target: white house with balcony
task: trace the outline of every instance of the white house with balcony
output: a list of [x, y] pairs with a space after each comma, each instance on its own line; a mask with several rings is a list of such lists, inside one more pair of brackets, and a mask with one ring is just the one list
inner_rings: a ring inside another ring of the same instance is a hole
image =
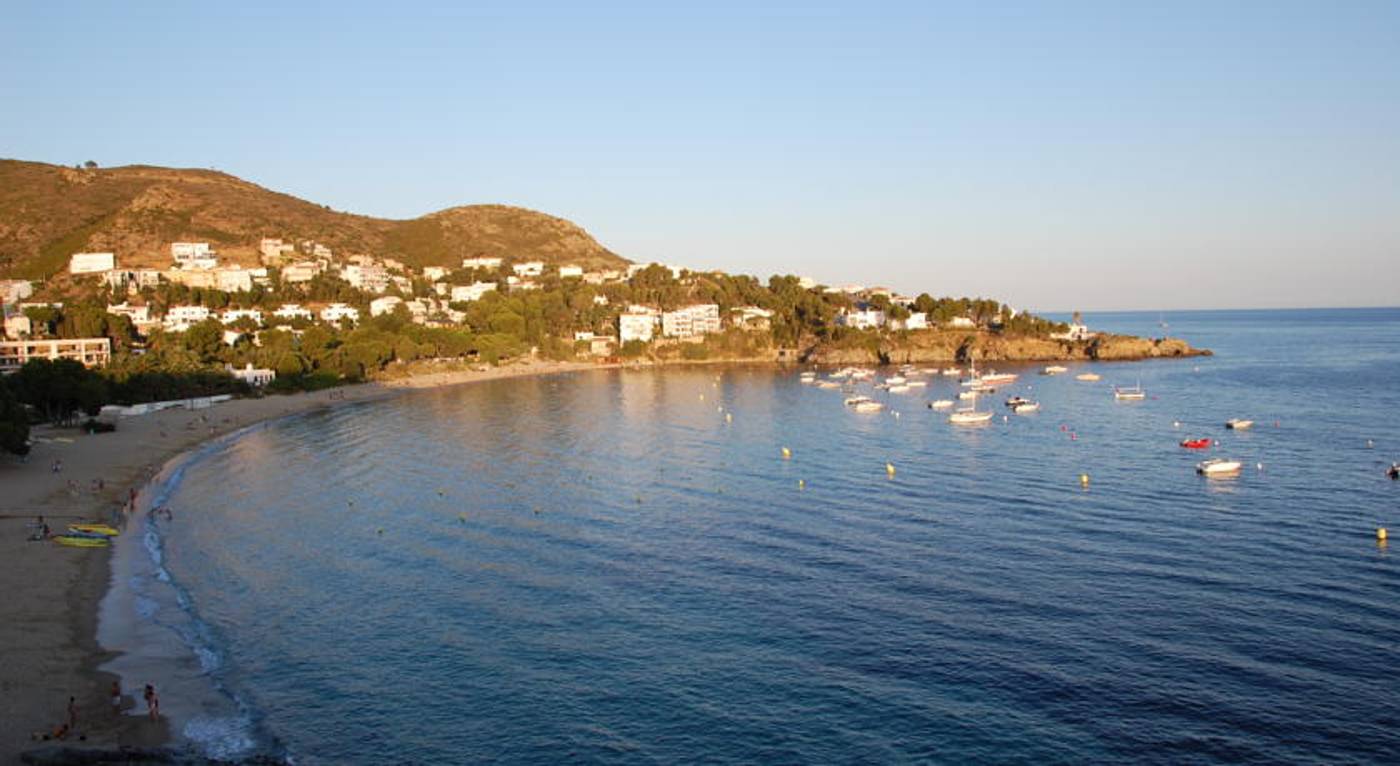
[[366, 292], [383, 293], [387, 288], [389, 281], [389, 276], [386, 269], [380, 264], [370, 263], [368, 264], [350, 264], [343, 267], [340, 273], [341, 278], [355, 288]]
[[512, 265], [512, 270], [516, 276], [524, 278], [542, 276], [545, 265], [542, 261], [528, 261]]
[[338, 323], [347, 318], [353, 322], [358, 322], [359, 318], [359, 312], [356, 308], [351, 307], [344, 303], [332, 303], [321, 310], [318, 317], [323, 321], [330, 323]]
[[630, 311], [619, 315], [618, 322], [618, 336], [621, 342], [637, 341], [650, 342], [654, 336], [655, 331], [659, 318], [655, 313], [635, 313]]
[[688, 338], [719, 332], [721, 328], [718, 304], [695, 304], [680, 309], [662, 314], [662, 333], [665, 337], [680, 338]]
[[289, 320], [295, 319], [302, 319], [309, 320], [313, 319], [313, 315], [312, 311], [297, 304], [284, 304], [273, 312], [273, 318]]
[[910, 331], [930, 329], [932, 326], [929, 321], [927, 313], [921, 312], [912, 312], [908, 318], [900, 320], [892, 320], [890, 323], [892, 328], [898, 330], [906, 330]]
[[226, 368], [232, 376], [249, 384], [254, 387], [264, 387], [275, 380], [276, 376], [275, 370], [255, 368], [250, 362], [242, 369], [237, 369], [227, 365]]
[[422, 271], [423, 278], [431, 282], [435, 282], [446, 278], [450, 271], [447, 267], [437, 266], [425, 266]]
[[886, 317], [884, 312], [876, 309], [864, 309], [847, 311], [837, 316], [836, 320], [838, 325], [860, 330], [876, 329], [885, 325]]
[[968, 317], [962, 316], [950, 318], [945, 324], [946, 327], [957, 329], [975, 329], [977, 325], [975, 321]]
[[208, 307], [195, 305], [169, 306], [162, 321], [164, 329], [168, 332], [183, 332], [190, 326], [206, 320], [211, 316]]
[[500, 268], [504, 260], [499, 257], [475, 257], [463, 259], [461, 263], [462, 268], [471, 269], [476, 269], [495, 270]]
[[562, 278], [582, 278], [584, 274], [584, 270], [581, 266], [573, 265], [564, 265], [559, 267], [559, 276]]

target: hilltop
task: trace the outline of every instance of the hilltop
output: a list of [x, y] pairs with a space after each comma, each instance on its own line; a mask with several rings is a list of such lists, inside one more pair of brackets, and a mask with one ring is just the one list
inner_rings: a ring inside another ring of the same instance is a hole
[[457, 265], [463, 257], [500, 256], [595, 268], [617, 268], [628, 263], [571, 222], [536, 211], [502, 205], [475, 205], [450, 208], [408, 220], [390, 220], [346, 213], [268, 189], [220, 171], [139, 166], [84, 169], [15, 160], [0, 160], [0, 273], [38, 279], [61, 271], [74, 251], [113, 251], [130, 267], [167, 265], [170, 241], [208, 241], [227, 262], [256, 264], [256, 247], [260, 238], [313, 239], [345, 254], [372, 253], [398, 259], [412, 267]]

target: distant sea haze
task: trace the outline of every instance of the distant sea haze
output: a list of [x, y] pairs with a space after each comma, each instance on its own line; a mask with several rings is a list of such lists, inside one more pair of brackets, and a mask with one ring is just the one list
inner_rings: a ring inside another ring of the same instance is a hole
[[[957, 380], [936, 374], [907, 394], [862, 388], [887, 408], [861, 415], [841, 403], [848, 393], [802, 384], [796, 367], [744, 366], [599, 371], [445, 389], [283, 420], [197, 458], [169, 489], [174, 522], [153, 522], [148, 542], [169, 582], [154, 577], [154, 559], [115, 580], [144, 594], [143, 613], [128, 615], [178, 638], [143, 673], [185, 673], [179, 728], [200, 747], [234, 757], [262, 750], [301, 763], [780, 763], [911, 762], [1382, 763], [1400, 751], [1393, 685], [1385, 680], [1400, 627], [1397, 557], [1375, 541], [1375, 527], [1397, 520], [1397, 486], [1383, 471], [1400, 453], [1400, 309], [1167, 314], [1172, 333], [1217, 353], [1209, 358], [1087, 365], [1047, 378], [1034, 366], [1009, 366], [1020, 378], [977, 404], [997, 414], [988, 426], [957, 428], [925, 402], [955, 396]], [[1095, 328], [1151, 336], [1162, 318], [1158, 312], [1089, 315]], [[1197, 460], [1234, 457], [1246, 466], [1234, 479], [1203, 479], [1194, 470]], [[1013, 415], [1001, 402], [1014, 394], [1041, 402], [1037, 414]], [[1147, 400], [1116, 403], [1111, 386], [1141, 383]], [[1201, 436], [1219, 445], [1188, 451], [1177, 442]], [[1253, 430], [1225, 430], [1230, 417], [1255, 419]], [[1101, 382], [1074, 379], [1091, 367]]]

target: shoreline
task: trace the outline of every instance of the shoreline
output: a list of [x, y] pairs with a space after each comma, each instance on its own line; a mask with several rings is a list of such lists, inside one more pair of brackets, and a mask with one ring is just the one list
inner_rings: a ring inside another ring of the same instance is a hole
[[[130, 712], [145, 709], [132, 679], [123, 681], [123, 713], [114, 712], [109, 689], [118, 676], [99, 668], [119, 655], [98, 644], [98, 622], [101, 604], [113, 585], [112, 549], [71, 548], [27, 540], [35, 517], [42, 514], [56, 534], [72, 523], [121, 519], [121, 507], [135, 489], [138, 505], [150, 502], [151, 481], [168, 465], [213, 442], [254, 426], [317, 410], [388, 399], [409, 392], [499, 379], [556, 374], [621, 366], [583, 363], [527, 362], [480, 370], [455, 370], [318, 391], [226, 401], [204, 410], [173, 409], [122, 419], [114, 433], [98, 434], [43, 426], [32, 429], [34, 447], [25, 461], [9, 455], [0, 460], [0, 582], [10, 594], [0, 629], [0, 764], [20, 763], [23, 752], [58, 747], [79, 749], [162, 748], [174, 740], [163, 719], [156, 722]], [[76, 698], [77, 724], [62, 742], [35, 738], [66, 721], [68, 696]], [[51, 470], [55, 460], [62, 460], [61, 472]]]

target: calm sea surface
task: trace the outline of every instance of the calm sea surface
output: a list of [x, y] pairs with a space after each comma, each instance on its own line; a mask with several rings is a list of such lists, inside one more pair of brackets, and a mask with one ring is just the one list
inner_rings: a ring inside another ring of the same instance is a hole
[[[1194, 360], [1071, 366], [1070, 374], [1043, 378], [1027, 365], [1018, 381], [981, 403], [999, 413], [986, 427], [955, 427], [924, 403], [951, 395], [957, 383], [933, 375], [925, 392], [875, 393], [893, 411], [861, 416], [842, 406], [843, 393], [800, 384], [796, 370], [745, 367], [610, 371], [465, 386], [283, 420], [206, 450], [167, 477], [173, 520], [150, 523], [117, 556], [119, 590], [104, 608], [104, 630], [129, 686], [154, 679], [185, 735], [215, 754], [275, 752], [302, 764], [511, 762], [936, 763], [1370, 763], [1400, 759], [1400, 553], [1377, 545], [1377, 525], [1400, 527], [1400, 487], [1383, 473], [1400, 455], [1400, 310], [1169, 313], [1170, 332], [1218, 354]], [[1096, 328], [1161, 335], [1155, 313], [1090, 315]], [[1206, 456], [1238, 457], [1247, 467], [1236, 479], [1201, 479], [1192, 467]], [[1041, 401], [1041, 413], [1003, 418], [1001, 401], [1014, 393]], [[1110, 386], [1142, 382], [1147, 401], [1115, 403]], [[1211, 451], [1182, 450], [1177, 442], [1198, 435], [1220, 440]], [[1257, 420], [1253, 431], [1225, 431], [1231, 416]], [[1104, 375], [1098, 384], [1073, 379], [1087, 366]]]

